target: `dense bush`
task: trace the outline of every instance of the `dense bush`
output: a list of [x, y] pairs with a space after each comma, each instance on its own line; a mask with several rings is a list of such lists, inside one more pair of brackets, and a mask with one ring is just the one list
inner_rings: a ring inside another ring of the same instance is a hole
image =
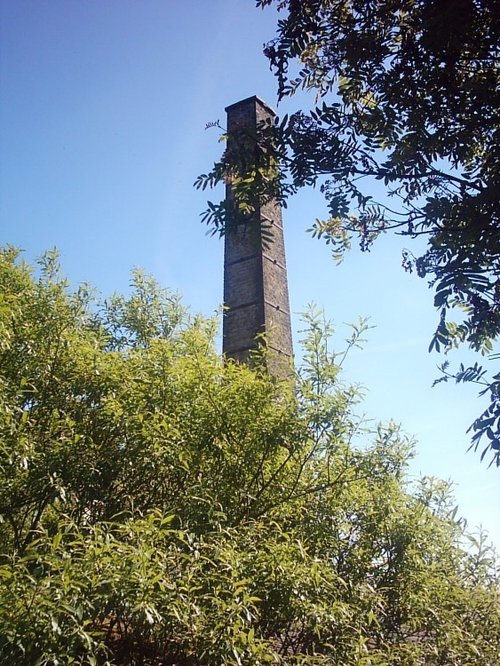
[[[474, 551], [460, 547], [465, 537], [454, 517], [446, 484], [428, 479], [411, 486], [404, 475], [412, 444], [391, 424], [367, 435], [353, 413], [359, 392], [340, 380], [340, 354], [328, 351], [328, 329], [308, 314], [303, 365], [292, 382], [278, 382], [259, 370], [222, 362], [213, 345], [217, 323], [188, 316], [175, 296], [136, 272], [130, 295], [98, 304], [84, 286], [72, 293], [59, 274], [55, 256], [44, 256], [38, 276], [8, 247], [0, 256], [0, 659], [2, 664], [50, 665], [65, 664], [336, 664], [340, 665], [497, 664], [499, 638], [498, 589], [492, 552], [480, 541]], [[346, 347], [358, 344], [363, 327], [356, 328]]]

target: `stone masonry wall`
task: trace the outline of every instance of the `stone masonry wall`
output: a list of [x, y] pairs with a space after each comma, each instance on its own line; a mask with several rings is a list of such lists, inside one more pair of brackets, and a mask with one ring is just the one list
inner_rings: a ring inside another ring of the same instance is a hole
[[[261, 333], [265, 334], [271, 355], [268, 371], [280, 376], [287, 374], [291, 366], [292, 350], [291, 328], [285, 254], [281, 210], [278, 204], [270, 203], [263, 206], [257, 211], [258, 219], [255, 224], [244, 224], [229, 230], [225, 236], [224, 287], [223, 352], [226, 356], [247, 363], [251, 352], [256, 346], [255, 338]], [[229, 142], [236, 127], [243, 124], [251, 129], [256, 128], [256, 123], [274, 117], [274, 112], [257, 97], [250, 97], [227, 108]], [[261, 230], [264, 224], [271, 235], [271, 241], [263, 244]], [[231, 198], [231, 190], [228, 186], [226, 197]]]

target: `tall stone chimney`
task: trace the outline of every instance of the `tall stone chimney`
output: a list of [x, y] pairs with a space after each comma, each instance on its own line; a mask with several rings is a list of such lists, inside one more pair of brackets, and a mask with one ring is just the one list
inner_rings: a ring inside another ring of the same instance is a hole
[[[251, 362], [251, 353], [262, 340], [256, 337], [263, 333], [269, 351], [268, 372], [279, 377], [285, 377], [291, 372], [292, 356], [292, 344], [290, 312], [281, 207], [274, 201], [257, 206], [254, 220], [245, 223], [228, 225], [225, 236], [224, 283], [223, 354], [227, 357], [246, 363]], [[268, 105], [257, 97], [253, 96], [238, 102], [226, 108], [227, 116], [228, 144], [238, 140], [238, 133], [256, 133], [257, 123], [274, 119], [275, 113]], [[231, 185], [227, 184], [226, 201], [231, 202]]]

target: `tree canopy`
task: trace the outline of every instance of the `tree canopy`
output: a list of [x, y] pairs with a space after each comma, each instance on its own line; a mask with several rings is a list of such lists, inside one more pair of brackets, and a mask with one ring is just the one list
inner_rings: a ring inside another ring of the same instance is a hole
[[36, 272], [20, 260], [17, 252], [8, 247], [0, 253], [0, 663], [25, 665], [224, 664], [336, 664], [340, 665], [496, 664], [500, 627], [497, 578], [493, 554], [483, 540], [470, 537], [472, 548], [463, 549], [465, 534], [453, 508], [447, 484], [427, 478], [412, 484], [405, 473], [413, 445], [393, 423], [366, 433], [355, 414], [359, 391], [343, 382], [340, 367], [346, 351], [360, 342], [364, 325], [354, 327], [345, 348], [332, 353], [329, 329], [313, 311], [306, 316], [303, 365], [292, 382], [279, 382], [260, 370], [222, 361], [213, 344], [218, 323], [189, 315], [175, 296], [138, 271], [133, 276], [130, 296], [96, 300], [87, 286], [72, 290], [61, 276], [53, 253], [46, 254]]
[[[429, 281], [440, 318], [429, 349], [444, 350], [463, 344], [485, 356], [492, 354], [500, 332], [499, 125], [498, 39], [499, 16], [493, 0], [302, 0], [257, 0], [257, 6], [275, 5], [285, 14], [278, 23], [276, 38], [266, 45], [264, 52], [277, 79], [279, 99], [292, 96], [299, 90], [314, 93], [314, 105], [277, 121], [276, 127], [262, 127], [259, 139], [263, 148], [255, 153], [251, 164], [229, 151], [211, 172], [198, 180], [198, 186], [207, 186], [229, 177], [241, 210], [247, 212], [255, 197], [276, 197], [283, 202], [300, 187], [318, 185], [326, 198], [330, 217], [313, 223], [312, 235], [325, 239], [339, 259], [356, 238], [364, 251], [384, 232], [393, 231], [413, 241], [403, 255], [403, 266]], [[483, 436], [496, 461], [500, 465], [500, 374], [490, 373], [477, 363], [451, 372], [445, 362], [441, 380], [476, 381], [490, 397], [490, 405], [472, 426], [474, 447]], [[229, 218], [224, 206], [210, 205], [204, 218], [222, 232]], [[382, 183], [387, 195], [375, 196]]]

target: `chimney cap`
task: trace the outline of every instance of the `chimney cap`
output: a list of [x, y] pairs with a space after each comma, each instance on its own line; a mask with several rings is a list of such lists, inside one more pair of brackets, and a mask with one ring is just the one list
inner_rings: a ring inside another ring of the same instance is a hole
[[274, 109], [268, 104], [256, 95], [254, 95], [239, 101], [226, 107], [225, 110], [228, 113], [235, 108], [253, 103], [257, 106], [257, 104], [263, 107], [272, 114], [273, 117], [277, 115]]

